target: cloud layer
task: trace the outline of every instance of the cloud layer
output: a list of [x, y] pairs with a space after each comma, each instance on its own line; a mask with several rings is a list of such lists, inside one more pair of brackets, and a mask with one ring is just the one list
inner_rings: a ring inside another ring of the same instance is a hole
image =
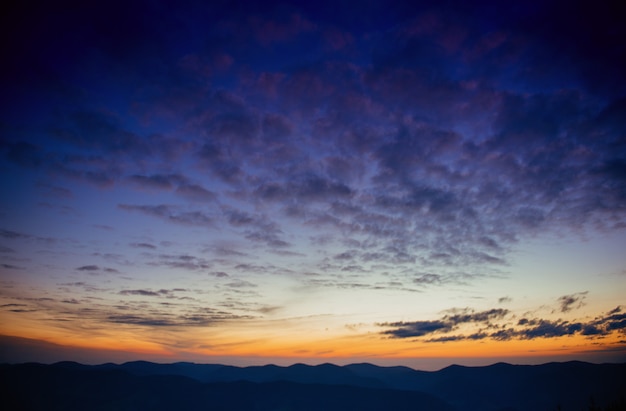
[[[120, 308], [143, 298], [148, 309], [97, 310], [92, 319], [136, 326], [197, 326], [258, 316], [262, 308], [309, 302], [302, 295], [358, 289], [367, 295], [425, 295], [474, 287], [509, 277], [516, 252], [529, 240], [551, 232], [566, 237], [622, 232], [626, 225], [626, 64], [622, 14], [606, 1], [589, 8], [559, 1], [527, 2], [512, 7], [498, 3], [373, 1], [366, 4], [243, 2], [239, 8], [227, 2], [189, 2], [180, 6], [158, 1], [112, 2], [102, 5], [59, 7], [47, 4], [17, 5], [2, 17], [7, 59], [3, 74], [0, 155], [3, 198], [0, 213], [0, 248], [5, 298], [30, 281], [46, 289], [80, 283], [83, 295], [57, 295], [59, 301], [78, 301], [91, 293], [104, 293], [108, 308], [118, 299]], [[528, 339], [561, 335], [602, 336], [621, 327], [619, 317], [577, 321], [515, 316], [514, 311], [485, 307], [421, 321], [382, 320], [383, 337], [433, 339]], [[568, 318], [591, 302], [586, 294], [554, 289], [553, 295], [563, 295], [553, 311]], [[186, 294], [198, 304], [169, 311], [157, 305]], [[504, 304], [518, 297], [508, 290], [498, 294]], [[472, 334], [455, 334], [470, 325], [480, 330]], [[326, 309], [323, 301], [311, 310], [318, 314]]]

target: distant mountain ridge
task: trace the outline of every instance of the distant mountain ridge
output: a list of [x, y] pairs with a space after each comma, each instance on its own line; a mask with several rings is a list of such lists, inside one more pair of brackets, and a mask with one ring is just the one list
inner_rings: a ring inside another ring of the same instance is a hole
[[[324, 364], [313, 366], [298, 363], [287, 367], [273, 365], [241, 367], [223, 365], [186, 363], [160, 364], [136, 360], [119, 365], [110, 363], [93, 366], [64, 362], [51, 365], [29, 364], [0, 366], [0, 382], [15, 403], [31, 401], [32, 406], [18, 409], [56, 409], [50, 405], [59, 404], [59, 409], [77, 409], [70, 405], [97, 400], [88, 409], [169, 409], [158, 407], [174, 403], [177, 410], [213, 409], [228, 410], [252, 409], [260, 411], [282, 409], [298, 410], [327, 409], [381, 410], [386, 409], [469, 411], [474, 410], [497, 411], [510, 410], [588, 410], [592, 404], [602, 410], [611, 405], [613, 410], [626, 408], [626, 364], [592, 364], [580, 362], [553, 363], [531, 366], [500, 363], [484, 367], [451, 366], [435, 372], [418, 371], [407, 367], [382, 367], [365, 363], [342, 366]], [[32, 390], [47, 394], [46, 407], [39, 407], [29, 394]], [[224, 392], [249, 398], [229, 401]], [[101, 402], [115, 407], [98, 408]], [[84, 387], [82, 391], [76, 391], [76, 385]], [[115, 400], [107, 399], [107, 391]], [[175, 400], [180, 395], [185, 401]]]

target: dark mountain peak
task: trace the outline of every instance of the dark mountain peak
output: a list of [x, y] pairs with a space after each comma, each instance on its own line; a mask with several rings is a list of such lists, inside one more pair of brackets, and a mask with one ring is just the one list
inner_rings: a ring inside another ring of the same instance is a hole
[[[414, 372], [418, 370], [405, 366], [380, 366], [370, 363], [365, 362], [363, 363], [354, 363], [344, 366], [345, 368], [363, 370], [380, 370], [382, 369], [387, 370], [391, 370], [411, 372]], [[423, 370], [418, 372], [424, 372]]]
[[497, 362], [486, 367], [491, 368], [500, 368], [500, 369], [504, 368], [513, 367], [513, 365], [509, 363], [503, 362]]
[[315, 366], [315, 368], [334, 369], [336, 369], [343, 368], [335, 364], [329, 363], [323, 363]]
[[282, 369], [286, 367], [279, 366], [274, 364], [267, 364], [259, 367], [262, 368], [269, 370], [271, 369], [272, 370]]
[[131, 361], [120, 364], [123, 366], [145, 366], [162, 365], [157, 363], [142, 360], [138, 360], [136, 361]]
[[54, 367], [71, 368], [81, 368], [90, 367], [77, 362], [71, 361], [63, 361], [52, 364]]
[[440, 370], [439, 372], [448, 371], [452, 371], [465, 370], [473, 367], [464, 366], [456, 364], [452, 364], [452, 365], [446, 367]]
[[371, 363], [363, 362], [359, 363], [352, 363], [345, 366], [346, 367], [350, 367], [369, 368], [385, 368], [387, 367], [382, 367], [375, 365]]
[[312, 366], [307, 364], [301, 363], [295, 363], [287, 367], [280, 367], [283, 368], [287, 368], [294, 369], [301, 368], [299, 369], [305, 368], [309, 368]]

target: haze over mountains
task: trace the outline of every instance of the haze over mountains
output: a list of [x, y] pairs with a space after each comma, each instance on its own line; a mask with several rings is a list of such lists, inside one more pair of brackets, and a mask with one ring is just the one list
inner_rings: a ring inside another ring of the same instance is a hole
[[177, 363], [165, 364], [137, 361], [118, 365], [110, 363], [94, 366], [68, 362], [45, 365], [32, 363], [0, 366], [0, 380], [4, 399], [11, 409], [35, 410], [52, 409], [75, 410], [83, 409], [212, 410], [441, 410], [457, 411], [550, 410], [625, 409], [626, 364], [592, 364], [580, 362], [552, 363], [535, 366], [523, 366], [500, 363], [485, 367], [451, 366], [435, 372], [418, 371], [405, 367], [381, 367], [365, 363], [338, 366], [331, 364], [312, 366], [301, 364], [283, 367], [273, 365], [244, 367], [209, 364]]

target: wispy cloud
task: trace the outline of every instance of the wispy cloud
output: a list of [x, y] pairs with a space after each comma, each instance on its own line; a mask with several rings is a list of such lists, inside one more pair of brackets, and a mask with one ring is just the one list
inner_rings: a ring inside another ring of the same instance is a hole
[[565, 313], [578, 308], [582, 307], [584, 304], [584, 300], [589, 292], [585, 291], [586, 292], [582, 292], [569, 295], [566, 295], [559, 297], [558, 301], [560, 305], [560, 311]]

